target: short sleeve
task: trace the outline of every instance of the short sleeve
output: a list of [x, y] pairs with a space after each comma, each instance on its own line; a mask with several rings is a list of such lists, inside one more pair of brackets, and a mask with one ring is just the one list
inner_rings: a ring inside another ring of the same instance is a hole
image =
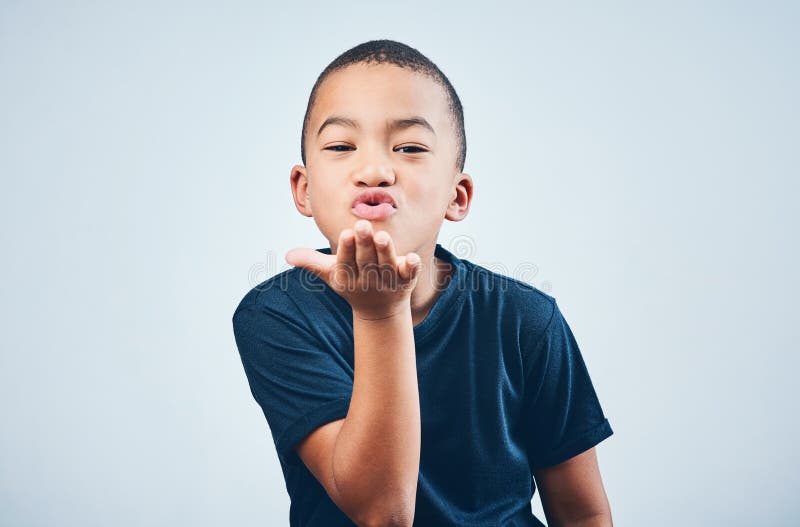
[[525, 386], [523, 424], [531, 470], [555, 465], [567, 460], [587, 450], [613, 434], [610, 424], [604, 414], [577, 343], [570, 328], [553, 299], [553, 309], [550, 321], [543, 334], [539, 334], [524, 354], [527, 366]]
[[239, 307], [233, 315], [233, 328], [236, 342], [252, 395], [262, 409], [270, 428], [278, 455], [286, 463], [294, 465], [302, 463], [294, 450], [295, 445], [313, 430], [324, 424], [346, 416], [352, 392], [352, 373], [340, 355], [324, 347], [314, 335], [278, 307], [274, 308], [258, 304]]

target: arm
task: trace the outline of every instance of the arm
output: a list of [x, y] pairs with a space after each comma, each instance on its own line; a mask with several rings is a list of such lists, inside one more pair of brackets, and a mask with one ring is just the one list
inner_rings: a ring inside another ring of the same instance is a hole
[[[295, 447], [298, 455], [322, 485], [335, 504], [359, 526], [409, 526], [413, 523], [420, 454], [421, 428], [414, 339], [409, 294], [404, 294], [400, 301], [375, 303], [372, 308], [360, 308], [358, 302], [352, 300], [355, 364], [353, 389], [347, 417], [327, 424], [315, 430]], [[340, 237], [339, 260], [344, 261], [349, 257]], [[391, 258], [393, 248], [389, 248], [386, 258]]]
[[603, 485], [596, 456], [594, 447], [564, 462], [554, 466], [535, 470], [534, 476], [539, 488], [543, 508], [549, 527], [606, 527], [613, 526], [610, 509]]
[[410, 306], [394, 317], [373, 321], [360, 319], [354, 312], [355, 370], [353, 392], [347, 417], [320, 427], [298, 444], [297, 452], [339, 508], [360, 526], [411, 525], [414, 512], [420, 453], [420, 416]]
[[411, 525], [414, 513], [420, 457], [421, 432], [419, 396], [417, 382], [416, 359], [410, 301], [399, 313], [391, 317], [372, 321], [354, 313], [354, 336], [356, 369], [352, 399], [349, 412], [338, 438], [333, 457], [334, 475], [341, 478], [339, 490], [350, 491], [354, 497], [362, 496], [378, 510], [372, 516], [379, 519], [390, 518], [390, 525]]

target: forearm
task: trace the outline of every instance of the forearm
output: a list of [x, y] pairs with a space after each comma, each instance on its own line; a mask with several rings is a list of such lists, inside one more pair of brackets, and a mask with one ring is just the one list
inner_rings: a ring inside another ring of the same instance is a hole
[[610, 512], [606, 513], [574, 520], [565, 521], [561, 521], [553, 519], [548, 516], [547, 518], [549, 526], [556, 527], [613, 527], [613, 524]]
[[410, 303], [390, 317], [377, 320], [367, 320], [358, 312], [353, 312], [353, 324], [355, 363], [353, 389], [348, 413], [337, 438], [333, 454], [333, 472], [337, 488], [343, 503], [357, 517], [371, 519], [394, 518], [398, 524], [411, 523], [414, 509], [419, 466], [421, 428], [414, 339]]

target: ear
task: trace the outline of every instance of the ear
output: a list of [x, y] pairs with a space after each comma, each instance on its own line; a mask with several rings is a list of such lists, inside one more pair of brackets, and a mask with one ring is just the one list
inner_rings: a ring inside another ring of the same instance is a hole
[[473, 193], [473, 182], [471, 176], [466, 173], [460, 173], [457, 175], [458, 181], [453, 190], [453, 196], [446, 211], [445, 218], [451, 221], [461, 221], [467, 216], [472, 199]]
[[310, 195], [308, 191], [308, 184], [307, 171], [305, 167], [301, 165], [294, 165], [291, 170], [290, 179], [291, 189], [296, 208], [303, 216], [312, 217], [312, 211], [310, 199]]

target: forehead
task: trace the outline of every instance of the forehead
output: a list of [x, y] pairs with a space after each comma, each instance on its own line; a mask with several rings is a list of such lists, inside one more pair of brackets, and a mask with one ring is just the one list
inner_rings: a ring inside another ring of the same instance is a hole
[[419, 115], [431, 123], [438, 135], [449, 124], [449, 110], [447, 97], [443, 87], [426, 75], [390, 64], [365, 64], [361, 63], [349, 66], [328, 76], [319, 87], [310, 119], [312, 134], [315, 134], [321, 123], [331, 115], [342, 116], [355, 119], [369, 126], [383, 126], [387, 119], [393, 119]]

